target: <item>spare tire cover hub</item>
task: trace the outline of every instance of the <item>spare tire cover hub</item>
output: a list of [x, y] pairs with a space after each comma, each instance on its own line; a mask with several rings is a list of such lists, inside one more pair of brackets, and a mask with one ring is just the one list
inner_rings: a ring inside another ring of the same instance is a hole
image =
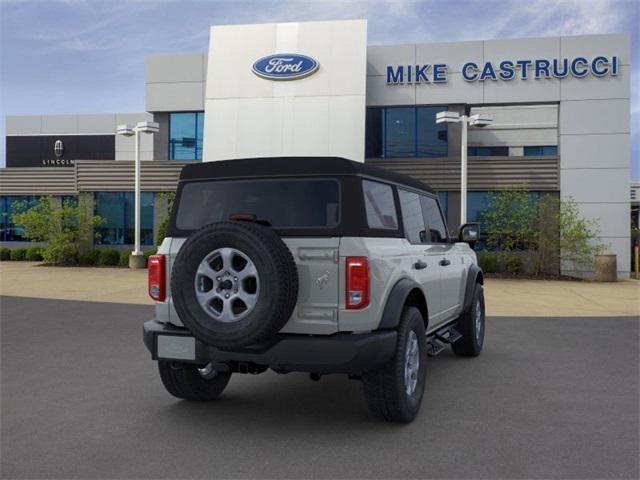
[[219, 248], [214, 250], [203, 259], [198, 267], [195, 277], [195, 289], [197, 298], [204, 311], [211, 317], [222, 322], [234, 322], [242, 319], [254, 309], [260, 291], [260, 278], [255, 265], [248, 255], [238, 249], [230, 248]]

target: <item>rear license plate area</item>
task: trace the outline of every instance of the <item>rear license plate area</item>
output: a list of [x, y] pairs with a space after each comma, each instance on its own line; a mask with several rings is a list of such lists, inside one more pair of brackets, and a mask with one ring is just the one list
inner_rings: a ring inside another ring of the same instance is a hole
[[156, 348], [157, 358], [176, 360], [187, 360], [194, 361], [196, 357], [196, 347], [195, 338], [186, 336], [158, 335], [156, 341]]

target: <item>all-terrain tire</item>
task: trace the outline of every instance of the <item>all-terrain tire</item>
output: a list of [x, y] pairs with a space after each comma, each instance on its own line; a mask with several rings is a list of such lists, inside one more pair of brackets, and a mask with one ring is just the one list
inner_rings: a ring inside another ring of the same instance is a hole
[[474, 289], [471, 305], [468, 310], [461, 315], [457, 321], [456, 330], [463, 336], [451, 345], [455, 354], [461, 356], [478, 356], [481, 352], [483, 347], [485, 332], [485, 307], [483, 290], [483, 286], [477, 282]]
[[[424, 392], [425, 382], [427, 351], [424, 322], [421, 312], [416, 307], [403, 307], [400, 322], [397, 328], [398, 336], [395, 355], [390, 362], [378, 370], [365, 374], [362, 379], [366, 403], [371, 413], [386, 420], [398, 422], [411, 422], [416, 416], [420, 408]], [[407, 381], [405, 377], [405, 366], [407, 358], [407, 344], [414, 335], [417, 339], [419, 366], [417, 374], [417, 382], [412, 393], [407, 393]]]
[[[291, 252], [281, 239], [272, 229], [255, 223], [240, 221], [226, 221], [214, 223], [204, 227], [189, 237], [178, 253], [172, 270], [171, 285], [172, 297], [176, 311], [184, 324], [196, 338], [210, 345], [225, 349], [231, 349], [266, 343], [281, 329], [291, 316], [298, 297], [298, 271]], [[242, 252], [250, 259], [257, 272], [259, 287], [254, 305], [243, 318], [232, 321], [222, 321], [211, 316], [198, 301], [195, 287], [196, 273], [203, 260], [215, 250], [229, 248]]]
[[196, 365], [178, 362], [162, 361], [158, 361], [159, 372], [163, 385], [170, 394], [178, 398], [193, 401], [208, 401], [216, 399], [223, 391], [228, 383], [232, 373], [214, 372], [206, 377], [200, 374]]

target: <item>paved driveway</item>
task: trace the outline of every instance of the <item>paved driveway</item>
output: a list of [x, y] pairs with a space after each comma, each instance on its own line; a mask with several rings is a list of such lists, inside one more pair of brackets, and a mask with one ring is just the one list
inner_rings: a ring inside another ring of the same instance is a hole
[[459, 359], [448, 352], [430, 361], [425, 402], [420, 416], [410, 425], [385, 424], [367, 416], [359, 383], [335, 375], [312, 383], [304, 374], [235, 376], [219, 403], [197, 404], [177, 401], [165, 393], [141, 340], [141, 323], [151, 316], [151, 307], [145, 306], [2, 297], [1, 461], [3, 478], [104, 478], [305, 477], [574, 478], [638, 478], [638, 320], [634, 318], [489, 318], [485, 350], [478, 359]]

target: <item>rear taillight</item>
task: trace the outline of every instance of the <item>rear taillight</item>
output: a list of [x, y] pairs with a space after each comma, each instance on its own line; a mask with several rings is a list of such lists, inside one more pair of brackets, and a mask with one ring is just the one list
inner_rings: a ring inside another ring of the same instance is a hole
[[165, 255], [153, 255], [148, 258], [147, 267], [148, 265], [148, 292], [151, 298], [157, 301], [164, 301], [166, 297], [165, 282]]
[[370, 286], [369, 281], [369, 269], [367, 257], [346, 257], [346, 297], [345, 304], [347, 309], [360, 309], [366, 307], [369, 303]]

